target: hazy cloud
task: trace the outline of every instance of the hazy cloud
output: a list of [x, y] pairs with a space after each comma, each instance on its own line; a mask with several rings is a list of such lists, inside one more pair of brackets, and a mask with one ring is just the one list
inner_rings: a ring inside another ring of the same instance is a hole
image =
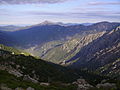
[[8, 12], [8, 10], [4, 9], [0, 9], [0, 15], [9, 15]]
[[30, 4], [43, 3], [48, 3], [52, 4], [57, 3], [61, 3], [66, 1], [70, 1], [68, 0], [0, 0], [0, 4]]
[[120, 2], [99, 2], [95, 1], [97, 2], [89, 2], [88, 5], [120, 5]]
[[96, 17], [109, 18], [119, 18], [120, 16], [120, 12], [116, 12], [112, 11], [114, 12], [110, 11], [90, 11], [85, 13], [83, 12], [84, 13], [80, 12], [69, 12], [65, 13], [61, 12], [62, 13], [58, 12], [41, 12], [32, 11], [28, 12], [24, 12], [27, 14], [31, 15], [44, 16], [48, 16], [52, 17], [50, 16], [59, 17], [72, 17], [76, 18], [85, 17]]
[[38, 15], [51, 16], [57, 16], [66, 15], [68, 13], [64, 13], [60, 12], [62, 13], [58, 12], [41, 12], [32, 11], [28, 12], [24, 12], [27, 14], [32, 15]]

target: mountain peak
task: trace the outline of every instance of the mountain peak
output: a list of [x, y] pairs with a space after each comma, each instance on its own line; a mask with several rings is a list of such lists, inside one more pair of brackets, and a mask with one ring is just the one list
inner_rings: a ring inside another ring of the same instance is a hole
[[46, 20], [43, 22], [39, 24], [44, 25], [51, 25], [56, 23]]

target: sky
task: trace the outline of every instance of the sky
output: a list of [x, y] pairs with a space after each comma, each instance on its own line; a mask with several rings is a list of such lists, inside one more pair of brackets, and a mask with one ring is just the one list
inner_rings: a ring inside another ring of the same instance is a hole
[[92, 23], [104, 21], [116, 22], [120, 22], [120, 0], [0, 0], [0, 25], [31, 25], [40, 23], [46, 20], [54, 22], [73, 23]]

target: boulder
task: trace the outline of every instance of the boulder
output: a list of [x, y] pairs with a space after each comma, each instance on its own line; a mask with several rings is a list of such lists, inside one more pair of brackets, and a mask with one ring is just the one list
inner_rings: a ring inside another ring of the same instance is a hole
[[29, 87], [25, 90], [36, 90], [34, 88], [30, 87]]
[[24, 90], [24, 89], [20, 87], [16, 87], [18, 88], [15, 88], [15, 90]]
[[47, 86], [51, 85], [50, 84], [50, 83], [41, 82], [40, 85]]

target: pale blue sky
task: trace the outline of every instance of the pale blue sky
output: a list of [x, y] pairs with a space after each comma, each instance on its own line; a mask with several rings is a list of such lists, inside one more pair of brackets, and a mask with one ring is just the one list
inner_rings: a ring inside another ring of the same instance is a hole
[[120, 22], [120, 0], [0, 0], [0, 24], [11, 24], [15, 25], [28, 24], [37, 24], [46, 20], [52, 21], [55, 22], [74, 23], [82, 23], [91, 22], [91, 23], [103, 21]]

